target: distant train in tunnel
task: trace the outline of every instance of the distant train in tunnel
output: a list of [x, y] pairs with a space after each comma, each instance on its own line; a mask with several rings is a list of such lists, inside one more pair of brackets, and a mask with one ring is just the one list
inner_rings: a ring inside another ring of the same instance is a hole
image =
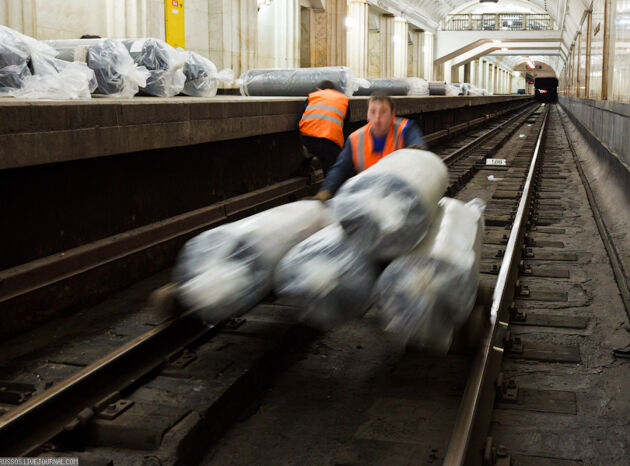
[[538, 101], [545, 102], [557, 102], [557, 96], [558, 78], [546, 77], [544, 78], [536, 78], [534, 82], [535, 88], [535, 96]]

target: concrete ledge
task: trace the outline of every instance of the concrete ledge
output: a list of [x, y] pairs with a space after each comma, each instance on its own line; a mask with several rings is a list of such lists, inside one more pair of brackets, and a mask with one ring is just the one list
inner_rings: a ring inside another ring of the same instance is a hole
[[[178, 97], [167, 98], [99, 99], [72, 101], [29, 101], [14, 99], [0, 99], [0, 168], [5, 169], [175, 147], [294, 131], [303, 106], [304, 98], [219, 96], [211, 99]], [[395, 97], [398, 115], [410, 115], [523, 100], [531, 97], [525, 96], [437, 97]], [[368, 97], [351, 98], [352, 122], [364, 120]]]

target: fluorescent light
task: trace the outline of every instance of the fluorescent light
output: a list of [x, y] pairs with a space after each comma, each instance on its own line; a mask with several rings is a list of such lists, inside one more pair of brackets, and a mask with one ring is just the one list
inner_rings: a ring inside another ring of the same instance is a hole
[[503, 47], [505, 48], [500, 49], [503, 51], [507, 51], [510, 49]]
[[500, 44], [501, 42], [501, 40], [493, 40], [493, 43], [496, 44]]

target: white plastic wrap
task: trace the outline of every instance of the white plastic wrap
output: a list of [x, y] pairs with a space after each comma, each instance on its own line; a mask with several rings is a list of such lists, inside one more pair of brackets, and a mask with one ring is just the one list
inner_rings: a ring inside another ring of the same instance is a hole
[[141, 92], [149, 95], [161, 97], [170, 97], [179, 94], [183, 90], [186, 79], [182, 69], [187, 55], [176, 50], [164, 41], [153, 38], [143, 38], [141, 39], [128, 39], [122, 40], [122, 44], [126, 47], [135, 63], [146, 68], [150, 73], [145, 86], [139, 88]]
[[[84, 64], [77, 63], [73, 64], [55, 58], [58, 52], [48, 45], [4, 26], [0, 26], [0, 42], [3, 51], [9, 51], [8, 57], [10, 61], [19, 63], [10, 66], [6, 72], [5, 81], [10, 81], [10, 86], [0, 87], [0, 94], [23, 98], [66, 99], [89, 98], [92, 90], [96, 84], [94, 73]], [[28, 73], [24, 67], [22, 59], [27, 59]]]
[[366, 170], [351, 178], [344, 183], [331, 201], [333, 218], [342, 225], [350, 241], [375, 258], [388, 260], [411, 251], [425, 235], [429, 227], [438, 202], [446, 190], [448, 179], [446, 166], [440, 157], [430, 152], [414, 149], [401, 149], [390, 154]]
[[259, 69], [249, 70], [242, 74], [237, 84], [240, 88], [241, 94], [245, 96], [306, 96], [312, 92], [316, 91], [319, 83], [324, 80], [328, 80], [335, 84], [336, 89], [350, 96], [361, 87], [365, 85], [365, 80], [355, 79], [349, 67], [336, 66], [336, 67], [302, 68], [274, 69]]
[[218, 71], [213, 62], [206, 58], [194, 52], [186, 51], [182, 51], [186, 56], [183, 70], [186, 80], [182, 93], [190, 96], [203, 97], [212, 97], [216, 95], [220, 83], [227, 85], [231, 85], [234, 79], [234, 74], [232, 70], [226, 69]]
[[7, 28], [0, 28], [0, 96], [5, 95], [9, 95], [12, 91], [21, 87], [26, 77], [31, 75], [30, 62], [30, 54], [25, 44], [16, 37], [11, 34], [7, 33]]
[[378, 310], [387, 330], [400, 335], [409, 343], [416, 347], [443, 354], [447, 352], [452, 342], [453, 334], [468, 318], [475, 302], [479, 280], [479, 265], [482, 246], [484, 202], [476, 199], [466, 204], [460, 201], [445, 197], [440, 201], [434, 222], [428, 234], [415, 250], [394, 260], [383, 272], [376, 285]]
[[318, 201], [299, 201], [271, 209], [238, 221], [209, 230], [189, 240], [180, 253], [174, 272], [174, 279], [179, 285], [179, 294], [183, 303], [191, 309], [200, 310], [204, 320], [215, 323], [242, 314], [260, 301], [271, 290], [274, 270], [281, 258], [294, 246], [329, 223], [328, 210]]
[[309, 237], [291, 249], [278, 265], [275, 272], [274, 287], [276, 293], [282, 301], [303, 309], [300, 320], [308, 325], [322, 329], [328, 329], [346, 320], [356, 317], [360, 317], [366, 312], [371, 301], [374, 285], [378, 276], [378, 271], [365, 254], [346, 241], [344, 232], [340, 225], [332, 224]]
[[447, 84], [446, 87], [445, 91], [445, 95], [451, 97], [462, 95], [461, 89], [458, 87], [451, 84]]
[[96, 75], [97, 87], [93, 93], [110, 97], [132, 97], [138, 93], [140, 87], [146, 86], [146, 82], [150, 75], [149, 71], [143, 66], [138, 66], [131, 57], [125, 46], [118, 41], [107, 39], [82, 39], [78, 40], [63, 40], [47, 41], [45, 42], [59, 52], [58, 58], [70, 62], [84, 62]]
[[408, 96], [429, 96], [430, 94], [428, 81], [420, 78], [415, 77], [411, 77], [406, 79], [406, 80], [410, 87]]

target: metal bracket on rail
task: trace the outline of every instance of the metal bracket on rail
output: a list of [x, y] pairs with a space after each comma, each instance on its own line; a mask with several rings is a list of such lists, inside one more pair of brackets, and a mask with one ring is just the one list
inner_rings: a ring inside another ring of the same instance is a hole
[[510, 304], [509, 310], [510, 316], [510, 320], [516, 322], [525, 322], [527, 319], [527, 313], [519, 309], [518, 308], [514, 302]]
[[511, 466], [511, 458], [508, 451], [506, 447], [502, 446], [503, 445], [494, 446], [492, 437], [488, 437], [486, 441], [486, 445], [484, 450], [483, 463], [484, 466]]
[[518, 399], [518, 387], [514, 379], [505, 380], [504, 375], [501, 371], [497, 377], [496, 384], [496, 397], [497, 401], [511, 403], [516, 403]]
[[523, 354], [523, 344], [521, 338], [516, 336], [512, 336], [510, 330], [507, 330], [504, 337], [504, 347], [507, 352], [515, 354]]

